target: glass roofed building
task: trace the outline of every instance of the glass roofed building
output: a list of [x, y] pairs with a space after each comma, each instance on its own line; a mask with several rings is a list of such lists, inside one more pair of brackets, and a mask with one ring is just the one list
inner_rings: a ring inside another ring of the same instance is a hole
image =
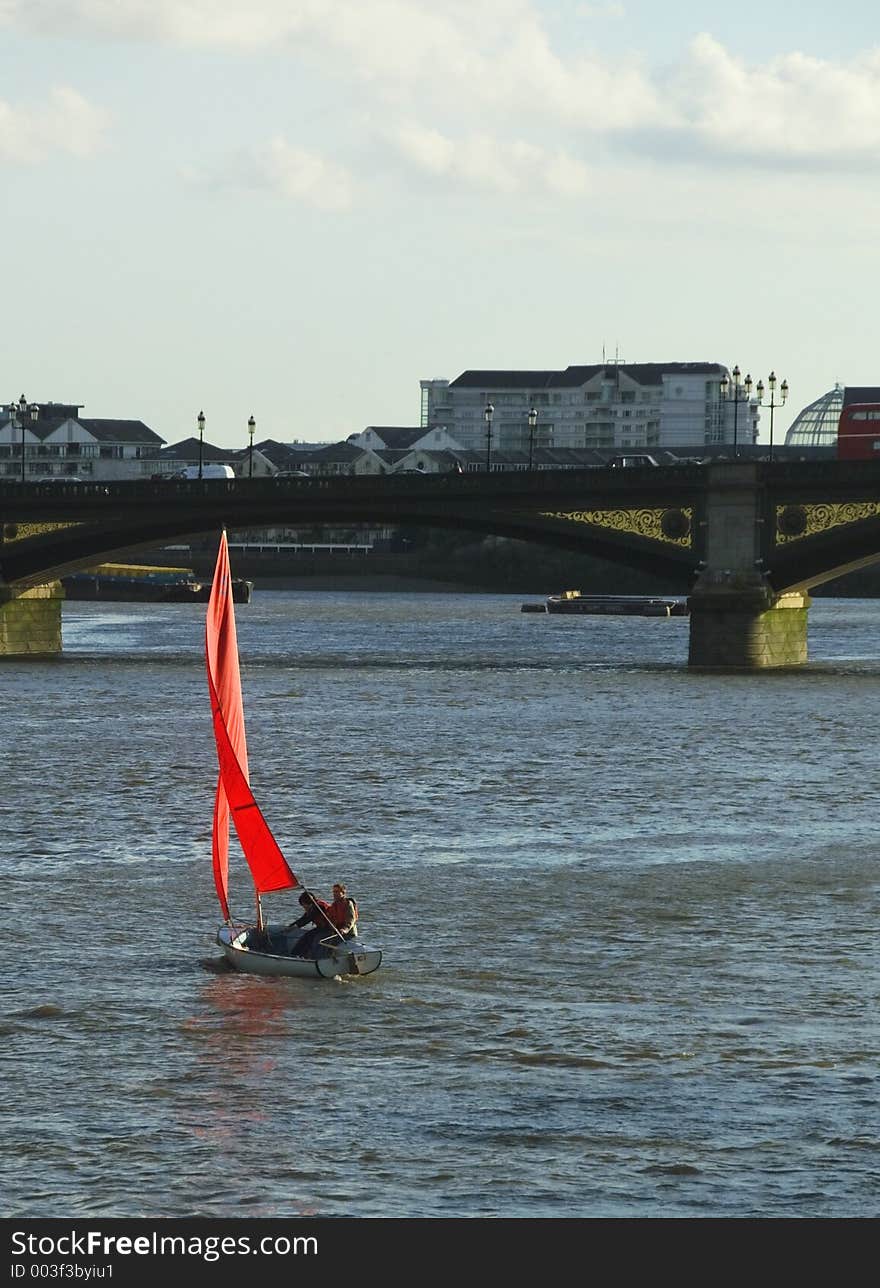
[[835, 447], [837, 442], [838, 424], [844, 401], [845, 390], [843, 385], [839, 384], [803, 409], [797, 416], [788, 429], [785, 440], [785, 447]]

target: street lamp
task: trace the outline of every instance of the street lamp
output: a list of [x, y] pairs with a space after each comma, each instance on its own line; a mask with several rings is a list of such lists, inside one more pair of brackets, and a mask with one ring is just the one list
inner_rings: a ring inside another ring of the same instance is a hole
[[[732, 372], [733, 380], [734, 426], [734, 436], [733, 441], [734, 457], [738, 457], [738, 409], [739, 403], [750, 399], [752, 387], [752, 378], [748, 373], [742, 382], [739, 366], [735, 365]], [[730, 388], [730, 380], [725, 371], [720, 383], [720, 390], [723, 398], [728, 400]], [[741, 391], [745, 391], [745, 400], [741, 395]]]
[[487, 445], [486, 468], [487, 474], [490, 472], [491, 466], [492, 421], [494, 413], [494, 406], [490, 401], [487, 405], [484, 411], [484, 415], [486, 423], [486, 435]]
[[200, 410], [197, 420], [199, 435], [198, 479], [201, 480], [203, 476], [203, 442], [205, 423], [204, 411]]
[[255, 419], [252, 414], [248, 420], [249, 446], [249, 478], [253, 478], [253, 442], [256, 425]]
[[[783, 379], [780, 389], [780, 402], [776, 402], [775, 398], [777, 378], [772, 370], [767, 380], [770, 394], [769, 408], [770, 412], [770, 435], [769, 458], [771, 463], [773, 459], [774, 433], [774, 407], [784, 405], [787, 399], [789, 390], [787, 380]], [[763, 382], [759, 379], [756, 389], [758, 403], [763, 406], [764, 387]]]
[[25, 436], [28, 413], [32, 422], [36, 423], [39, 413], [39, 408], [37, 404], [28, 404], [26, 397], [23, 393], [17, 403], [13, 402], [9, 404], [10, 420], [13, 427], [18, 426], [21, 430], [21, 483], [26, 482], [25, 457]]
[[533, 465], [533, 452], [535, 431], [538, 418], [538, 412], [536, 408], [532, 407], [528, 414], [529, 436], [529, 445], [528, 468], [531, 472]]

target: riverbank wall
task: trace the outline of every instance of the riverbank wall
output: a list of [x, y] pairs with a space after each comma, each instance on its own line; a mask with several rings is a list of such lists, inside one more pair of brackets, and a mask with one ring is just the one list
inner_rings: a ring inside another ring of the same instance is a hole
[[[649, 574], [590, 557], [519, 542], [494, 538], [444, 550], [433, 543], [425, 548], [400, 552], [289, 554], [234, 552], [234, 575], [252, 581], [256, 590], [362, 591], [449, 593], [502, 593], [543, 596], [566, 589], [577, 589], [590, 594], [639, 595], [685, 595], [692, 589], [684, 577], [677, 585]], [[154, 564], [188, 564], [199, 580], [211, 580], [217, 547], [195, 543], [187, 547], [152, 548], [137, 552], [137, 559]], [[812, 597], [880, 598], [880, 565], [862, 569], [811, 590]]]

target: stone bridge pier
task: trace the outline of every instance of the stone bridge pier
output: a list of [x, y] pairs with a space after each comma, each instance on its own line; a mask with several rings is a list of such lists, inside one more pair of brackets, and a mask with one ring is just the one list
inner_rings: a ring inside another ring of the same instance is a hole
[[62, 603], [65, 593], [60, 582], [56, 581], [46, 585], [24, 589], [0, 583], [0, 657], [52, 657], [62, 654]]
[[807, 620], [810, 598], [805, 592], [774, 593], [763, 571], [764, 527], [763, 490], [758, 485], [756, 465], [723, 463], [709, 469], [705, 514], [705, 558], [689, 595], [690, 627], [688, 663], [694, 667], [730, 669], [759, 669], [800, 665], [807, 661]]

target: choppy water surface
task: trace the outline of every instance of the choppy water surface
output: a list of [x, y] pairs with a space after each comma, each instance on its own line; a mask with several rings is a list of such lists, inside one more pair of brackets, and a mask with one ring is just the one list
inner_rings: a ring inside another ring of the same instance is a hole
[[[0, 693], [4, 752], [0, 889], [8, 936], [0, 1028], [4, 1050], [2, 1215], [29, 1216], [875, 1216], [880, 1176], [877, 996], [880, 602], [818, 600], [811, 609], [810, 664], [798, 672], [739, 677], [688, 672], [686, 620], [566, 618], [521, 614], [519, 597], [261, 592], [237, 610], [253, 784], [296, 872], [323, 891], [341, 877], [361, 901], [363, 937], [386, 951], [381, 972], [357, 981], [260, 980], [227, 971], [212, 940], [219, 916], [210, 873], [210, 822], [215, 765], [202, 660], [203, 607], [66, 604], [62, 661], [4, 663]], [[248, 915], [251, 888], [239, 865], [233, 880], [235, 911]], [[282, 915], [296, 908], [290, 895], [267, 901]]]

